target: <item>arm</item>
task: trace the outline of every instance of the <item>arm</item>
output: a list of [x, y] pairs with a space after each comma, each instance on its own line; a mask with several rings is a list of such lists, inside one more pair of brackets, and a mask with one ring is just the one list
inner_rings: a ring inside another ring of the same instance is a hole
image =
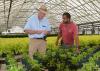
[[56, 45], [58, 45], [59, 41], [62, 37], [62, 29], [61, 31], [62, 25], [60, 23], [58, 35], [56, 41]]
[[74, 40], [76, 47], [76, 52], [79, 53], [79, 40], [78, 31], [78, 27], [75, 25], [73, 30], [74, 34]]
[[79, 53], [80, 53], [79, 44], [79, 38], [77, 34], [76, 36], [74, 36], [76, 48], [76, 52]]
[[35, 22], [32, 22], [36, 19], [34, 18], [36, 17], [32, 16], [29, 18], [28, 19], [24, 28], [24, 32], [27, 34], [40, 34], [44, 31], [42, 30], [32, 30], [33, 27], [30, 27], [33, 25], [31, 24]]
[[43, 34], [47, 35], [50, 34], [51, 30], [51, 28], [49, 20], [47, 18], [46, 24], [47, 22], [46, 27], [46, 28], [43, 33]]
[[28, 29], [23, 31], [27, 34], [40, 34], [44, 31], [40, 30], [32, 30]]
[[44, 30], [42, 33], [46, 35], [50, 34], [50, 31]]
[[78, 50], [79, 48], [79, 39], [78, 35], [75, 35], [74, 38], [76, 47], [77, 47]]
[[61, 37], [62, 37], [60, 33], [59, 32], [56, 40], [56, 44], [57, 46]]

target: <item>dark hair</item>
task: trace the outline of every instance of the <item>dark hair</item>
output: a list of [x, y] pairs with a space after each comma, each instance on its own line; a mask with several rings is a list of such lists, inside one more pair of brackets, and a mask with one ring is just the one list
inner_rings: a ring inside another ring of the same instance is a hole
[[68, 12], [63, 13], [63, 16], [67, 16], [70, 20], [71, 16]]

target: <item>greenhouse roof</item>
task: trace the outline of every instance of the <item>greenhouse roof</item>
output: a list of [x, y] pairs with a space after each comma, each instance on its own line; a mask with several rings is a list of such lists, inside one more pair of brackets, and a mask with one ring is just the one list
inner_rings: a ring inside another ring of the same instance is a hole
[[69, 12], [71, 14], [72, 18], [72, 20], [76, 22], [78, 24], [85, 24], [93, 22], [99, 23], [100, 21], [100, 0], [0, 0], [0, 29], [6, 29], [13, 26], [22, 26], [22, 28], [25, 24], [28, 18], [32, 15], [37, 14], [37, 8], [43, 4], [45, 4], [46, 5], [48, 9], [48, 13], [47, 17], [48, 17], [50, 21], [52, 26], [55, 27], [57, 27], [59, 23], [60, 22], [62, 17], [61, 17], [64, 12]]

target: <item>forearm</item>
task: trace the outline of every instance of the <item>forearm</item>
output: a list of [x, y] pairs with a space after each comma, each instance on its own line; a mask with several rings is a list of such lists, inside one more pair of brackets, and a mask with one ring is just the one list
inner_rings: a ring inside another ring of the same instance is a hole
[[58, 42], [61, 37], [60, 33], [59, 35], [58, 33], [57, 40]]
[[25, 30], [23, 31], [27, 34], [39, 34], [42, 33], [37, 30]]
[[50, 31], [45, 31], [42, 33], [46, 35], [50, 34]]
[[78, 49], [79, 47], [79, 38], [77, 34], [75, 37], [75, 44]]

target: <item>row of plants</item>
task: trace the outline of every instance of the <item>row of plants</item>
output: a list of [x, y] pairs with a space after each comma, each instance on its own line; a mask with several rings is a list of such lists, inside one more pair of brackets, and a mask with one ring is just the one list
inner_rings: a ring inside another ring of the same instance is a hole
[[[22, 64], [26, 66], [25, 67], [27, 71], [45, 71], [47, 69], [49, 71], [56, 71], [54, 70], [59, 71], [63, 71], [61, 70], [66, 71], [68, 71], [68, 69], [69, 71], [68, 66], [67, 67], [63, 61], [62, 64], [59, 60], [58, 58], [57, 60], [57, 56], [55, 55], [57, 55], [56, 50], [57, 52], [58, 48], [52, 48], [54, 49], [48, 48], [46, 53], [47, 54], [43, 55], [39, 53], [38, 52], [34, 54], [33, 59], [33, 60], [29, 58], [28, 54], [26, 54], [24, 53], [22, 61]], [[55, 58], [55, 56], [56, 56], [56, 57]]]
[[0, 42], [0, 61], [1, 63], [0, 64], [5, 63], [7, 65], [7, 69], [6, 67], [7, 71], [25, 71], [24, 67], [22, 66], [24, 65], [18, 64], [16, 57], [15, 59], [15, 57], [19, 55], [22, 55], [23, 52], [27, 52], [28, 51], [28, 47], [27, 49], [28, 45], [27, 40], [26, 39], [12, 38], [14, 39], [6, 38], [8, 39], [2, 38], [3, 39], [0, 38], [1, 39]]
[[80, 42], [80, 46], [84, 47], [89, 46], [91, 47], [94, 46], [100, 45], [100, 35], [91, 35], [87, 36], [86, 35], [82, 36], [79, 36]]
[[82, 53], [78, 54], [75, 52], [74, 53], [75, 49], [75, 48], [66, 49], [58, 48], [53, 48], [53, 45], [52, 47], [50, 46], [47, 50], [46, 54], [44, 55], [39, 54], [41, 53], [35, 53], [33, 57], [35, 60], [38, 60], [38, 63], [42, 65], [42, 66], [46, 68], [50, 71], [68, 71], [72, 69], [77, 70], [79, 67], [80, 69], [80, 65], [82, 68], [82, 63], [84, 63], [88, 61], [89, 57], [91, 57], [90, 54], [91, 56], [91, 52], [92, 54], [94, 50], [95, 52], [95, 49], [99, 48], [97, 47], [91, 47], [93, 48], [88, 47], [86, 51], [86, 48], [85, 51], [82, 47], [81, 52]]
[[83, 63], [87, 61], [88, 58], [92, 56], [91, 55], [93, 52], [94, 51], [98, 49], [98, 48], [94, 46], [95, 47], [86, 47], [82, 49], [81, 47], [81, 53], [77, 55], [73, 54], [75, 55], [71, 56], [71, 61], [73, 64], [82, 63], [83, 61]]
[[[8, 55], [7, 54], [11, 53], [15, 55], [19, 55], [22, 54], [23, 51], [28, 48], [28, 43], [22, 40], [17, 39], [19, 40], [15, 39], [11, 39], [11, 41], [9, 40], [10, 41], [6, 41], [0, 40], [3, 42], [0, 42], [0, 58], [4, 58]], [[4, 40], [6, 40], [5, 38]], [[23, 42], [24, 42], [24, 43], [23, 44]]]
[[[0, 57], [3, 57], [1, 56], [5, 57], [7, 53], [11, 52], [12, 51], [16, 56], [16, 54], [20, 54], [21, 53], [23, 48], [27, 48], [28, 46], [28, 38], [0, 38]], [[78, 37], [80, 38], [80, 46], [81, 48], [84, 47], [82, 48], [89, 46], [91, 47], [94, 46], [100, 45], [100, 36], [98, 35], [92, 35], [88, 36], [82, 36]], [[47, 43], [51, 45], [54, 45], [56, 40], [56, 37], [48, 37], [47, 39]], [[56, 47], [56, 46], [55, 45], [55, 47]]]
[[96, 53], [91, 57], [90, 57], [88, 62], [83, 64], [83, 67], [77, 71], [100, 71], [100, 51]]
[[[14, 54], [12, 53], [7, 54], [6, 59], [7, 63], [6, 61], [7, 66], [7, 70], [10, 71], [23, 71], [24, 68], [24, 71], [26, 70], [27, 71], [45, 71], [43, 70], [48, 69], [50, 71], [69, 71], [73, 69], [73, 67], [74, 67], [75, 70], [77, 70], [76, 66], [75, 66], [71, 67], [69, 67], [73, 64], [76, 64], [89, 53], [94, 52], [92, 51], [98, 47], [91, 47], [93, 48], [88, 47], [84, 49], [85, 48], [81, 48], [81, 52], [82, 53], [78, 54], [74, 52], [76, 48], [65, 49], [54, 47], [52, 46], [54, 45], [49, 45], [49, 46], [45, 55], [43, 55], [39, 53], [38, 52], [34, 54], [33, 59], [33, 60], [30, 59], [28, 55], [28, 53], [25, 48], [23, 51], [23, 55], [22, 64], [25, 65], [23, 69], [23, 67], [23, 66], [17, 64], [16, 60], [14, 58]], [[98, 55], [95, 56], [96, 59], [96, 56], [100, 56]], [[85, 52], [87, 53], [84, 53]], [[73, 59], [74, 58], [76, 59]]]
[[22, 63], [24, 66], [25, 69], [26, 67], [26, 71], [41, 71], [42, 69], [41, 68], [41, 64], [39, 64], [37, 60], [33, 60], [29, 57], [27, 53], [23, 53], [23, 56]]
[[[6, 38], [6, 39], [4, 38], [0, 38], [0, 57], [6, 58], [7, 63], [9, 63], [9, 65], [7, 65], [7, 70], [13, 69], [12, 70], [15, 71], [20, 71], [20, 67], [21, 69], [25, 69], [24, 71], [42, 71], [46, 69], [48, 69], [50, 71], [69, 71], [73, 69], [77, 70], [79, 68], [77, 68], [78, 66], [83, 67], [84, 67], [85, 63], [87, 64], [92, 62], [88, 62], [90, 58], [91, 58], [93, 54], [94, 56], [94, 53], [91, 53], [97, 48], [99, 47], [96, 47], [100, 45], [100, 36], [86, 37], [88, 36], [82, 37], [84, 36], [80, 36], [80, 43], [81, 41], [80, 46], [81, 44], [80, 48], [80, 52], [81, 50], [80, 54], [78, 54], [74, 51], [76, 51], [76, 48], [71, 48], [67, 50], [68, 49], [61, 49], [61, 48], [54, 45], [56, 38], [57, 37], [51, 37], [47, 38], [47, 40], [48, 46], [47, 51], [45, 55], [41, 55], [40, 53], [35, 53], [34, 57], [33, 55], [33, 60], [31, 60], [28, 56], [28, 39], [26, 38]], [[25, 68], [22, 68], [23, 66], [18, 66], [16, 61], [14, 57], [16, 55], [20, 55], [18, 54], [23, 54], [22, 64], [25, 66], [23, 67]], [[12, 61], [14, 62], [10, 62], [10, 60]], [[99, 53], [98, 56], [100, 56]], [[95, 63], [94, 66], [96, 66]], [[14, 70], [15, 67], [16, 70]], [[97, 63], [96, 59], [95, 60]], [[97, 60], [99, 61], [98, 58]], [[10, 54], [12, 55], [9, 55]]]
[[7, 70], [8, 71], [25, 71], [24, 67], [22, 66], [24, 65], [18, 64], [18, 62], [17, 61], [12, 54], [7, 54], [6, 60]]

